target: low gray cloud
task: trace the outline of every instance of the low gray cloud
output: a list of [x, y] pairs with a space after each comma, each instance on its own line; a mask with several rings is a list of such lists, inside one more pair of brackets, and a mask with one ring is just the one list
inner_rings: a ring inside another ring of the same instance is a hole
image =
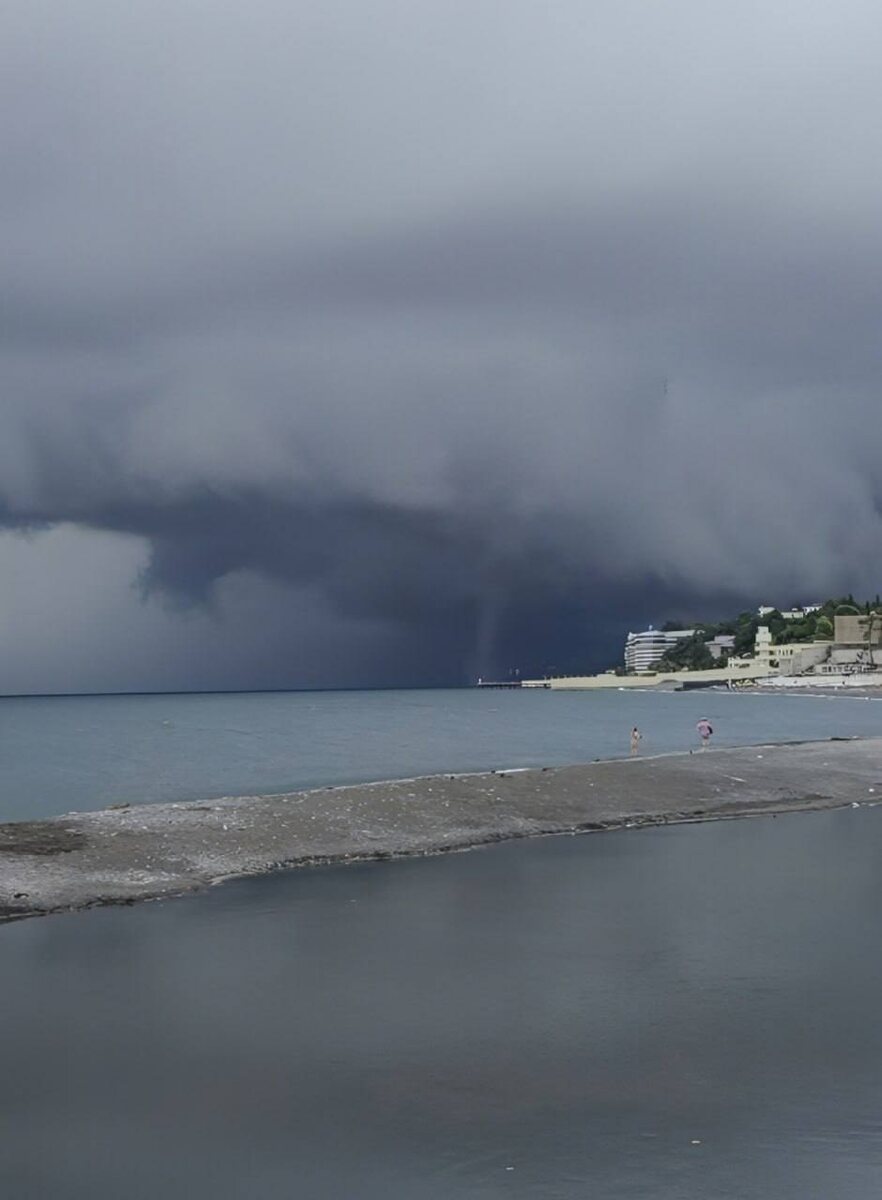
[[[329, 664], [327, 682], [457, 682], [476, 672], [581, 668], [607, 660], [630, 623], [878, 587], [882, 443], [876, 339], [882, 259], [875, 53], [882, 20], [872, 5], [848, 2], [831, 24], [825, 5], [783, 4], [772, 13], [684, 1], [659, 14], [651, 4], [560, 5], [550, 14], [527, 4], [376, 6], [252, 6], [247, 20], [197, 4], [117, 6], [90, 0], [72, 17], [14, 4], [4, 55], [2, 226], [0, 520], [8, 530], [72, 527], [139, 538], [146, 549], [128, 604], [162, 604], [181, 621], [227, 623], [231, 643], [249, 646], [249, 664], [229, 649], [229, 684], [317, 680], [305, 653]], [[169, 620], [154, 661], [180, 662]], [[219, 644], [193, 638], [192, 678]], [[256, 600], [230, 607], [230, 582]], [[300, 605], [301, 623], [279, 620], [287, 605]]]

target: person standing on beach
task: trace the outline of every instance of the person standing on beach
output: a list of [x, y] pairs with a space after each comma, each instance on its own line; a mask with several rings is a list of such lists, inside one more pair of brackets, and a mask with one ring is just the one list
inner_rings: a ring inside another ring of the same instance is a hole
[[636, 755], [639, 750], [639, 744], [642, 738], [641, 734], [637, 726], [633, 726], [630, 736], [630, 751], [631, 755]]
[[713, 729], [709, 722], [706, 718], [701, 718], [697, 724], [696, 728], [701, 740], [701, 745], [703, 750], [707, 748], [710, 742], [710, 739], [713, 733]]

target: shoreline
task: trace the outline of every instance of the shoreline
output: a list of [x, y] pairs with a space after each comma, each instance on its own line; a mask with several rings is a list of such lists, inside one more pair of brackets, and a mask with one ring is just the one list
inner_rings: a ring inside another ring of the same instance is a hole
[[271, 796], [243, 796], [195, 802], [116, 807], [40, 820], [0, 824], [0, 922], [81, 909], [181, 896], [228, 880], [305, 866], [388, 860], [466, 850], [517, 838], [582, 833], [834, 808], [882, 801], [882, 737], [775, 744], [596, 761], [574, 766], [499, 770], [483, 773], [438, 775], [365, 784], [333, 786]]

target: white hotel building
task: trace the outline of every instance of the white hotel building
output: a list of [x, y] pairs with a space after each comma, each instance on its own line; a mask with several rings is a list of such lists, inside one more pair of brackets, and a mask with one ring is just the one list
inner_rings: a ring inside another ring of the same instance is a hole
[[695, 631], [691, 629], [666, 631], [655, 630], [651, 626], [647, 631], [627, 634], [624, 656], [626, 672], [641, 674], [649, 672], [654, 664], [669, 649], [679, 641], [693, 636]]

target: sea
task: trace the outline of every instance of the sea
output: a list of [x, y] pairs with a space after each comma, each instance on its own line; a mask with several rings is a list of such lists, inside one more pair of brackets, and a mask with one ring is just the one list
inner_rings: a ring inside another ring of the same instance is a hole
[[[882, 1194], [882, 959], [882, 806], [524, 841], [432, 858], [315, 868], [229, 883], [182, 899], [24, 921], [0, 927], [4, 1019], [0, 1036], [0, 1194], [27, 1200], [326, 1198], [330, 1200], [577, 1200], [868, 1200]], [[117, 804], [264, 792], [438, 771], [543, 765], [624, 755], [632, 725], [641, 727], [647, 755], [694, 748], [696, 720], [709, 717], [718, 746], [882, 733], [882, 706], [876, 700], [750, 694], [485, 692], [465, 691], [7, 699], [0, 701], [0, 752], [5, 820]]]
[[643, 755], [684, 751], [697, 746], [696, 721], [707, 716], [714, 729], [714, 746], [882, 734], [882, 701], [849, 696], [777, 695], [753, 692], [560, 692], [541, 689], [502, 690], [453, 689], [0, 698], [0, 820], [24, 820], [122, 803], [136, 804], [282, 792], [327, 785], [367, 782], [435, 773], [578, 763], [627, 755], [631, 727], [641, 728]]

